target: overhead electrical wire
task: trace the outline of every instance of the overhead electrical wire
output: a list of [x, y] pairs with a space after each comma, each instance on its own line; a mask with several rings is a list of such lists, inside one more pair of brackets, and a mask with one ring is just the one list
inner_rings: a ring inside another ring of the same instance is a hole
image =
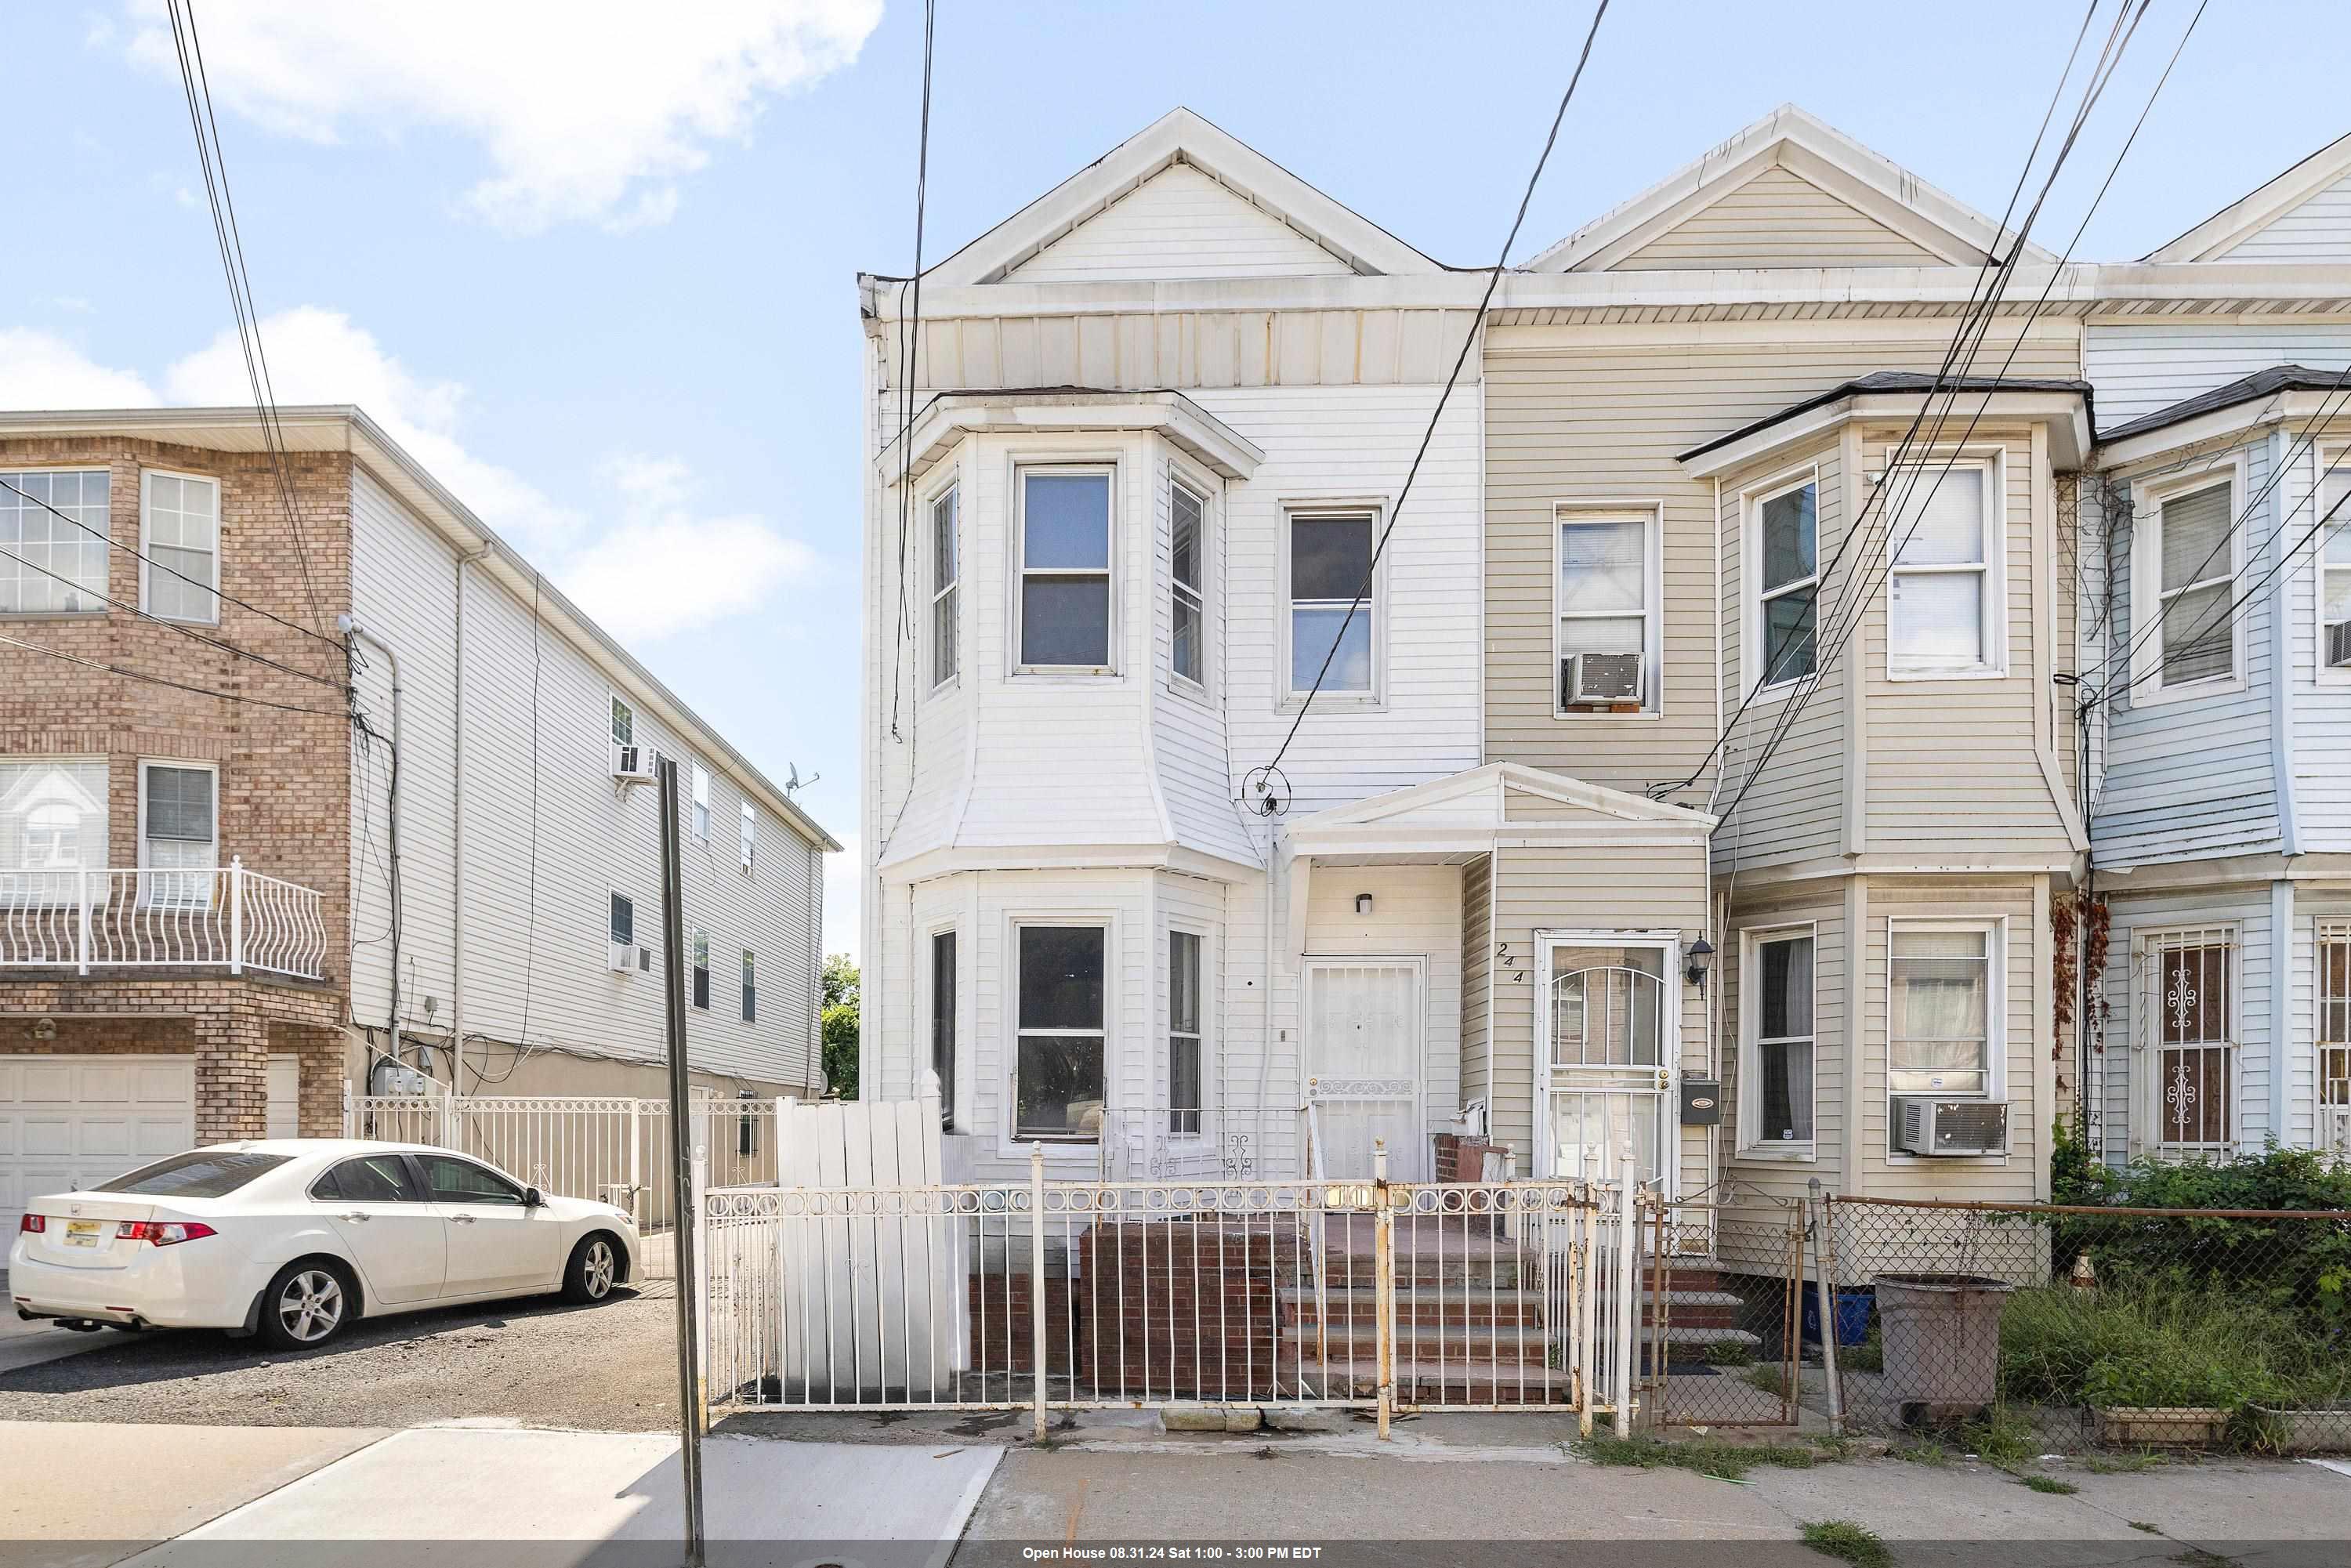
[[[920, 355], [920, 321], [935, 13], [935, 0], [925, 0], [912, 277], [900, 285], [901, 311], [898, 326], [901, 473], [896, 547], [896, 612], [893, 645], [892, 700], [889, 730], [892, 740], [903, 742], [900, 716], [906, 643], [914, 638], [908, 610], [907, 571], [912, 518], [912, 454], [908, 440], [914, 417], [915, 366]], [[906, 308], [911, 289], [911, 309]]]
[[279, 702], [177, 681], [101, 661], [90, 659], [0, 633], [1, 643], [128, 679], [136, 680], [220, 700], [290, 713], [316, 715], [343, 719], [350, 716], [346, 710], [314, 707]]
[[[1557, 142], [1564, 117], [1589, 61], [1609, 0], [1600, 0], [1544, 142], [1456, 359], [1368, 561], [1364, 578], [1332, 638], [1311, 685], [1300, 703], [1292, 722], [1271, 760], [1250, 771], [1244, 783], [1244, 805], [1270, 817], [1287, 804], [1270, 786], [1323, 685], [1349, 627], [1374, 587], [1380, 560], [1395, 528], [1468, 358], [1483, 331], [1485, 312], [1492, 300], [1547, 162]], [[1258, 792], [1255, 802], [1247, 798], [1251, 787]]]

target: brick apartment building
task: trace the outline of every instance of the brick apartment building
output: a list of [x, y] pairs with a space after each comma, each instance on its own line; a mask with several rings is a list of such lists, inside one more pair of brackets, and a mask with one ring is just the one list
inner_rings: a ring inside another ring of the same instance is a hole
[[339, 1132], [342, 1094], [396, 1064], [473, 1093], [658, 1093], [662, 1030], [654, 757], [680, 759], [690, 975], [689, 1053], [698, 1080], [723, 1092], [819, 1093], [822, 854], [838, 844], [355, 408], [285, 410], [276, 455], [249, 410], [0, 414], [0, 1225], [29, 1194], [89, 1182], [197, 1141]]

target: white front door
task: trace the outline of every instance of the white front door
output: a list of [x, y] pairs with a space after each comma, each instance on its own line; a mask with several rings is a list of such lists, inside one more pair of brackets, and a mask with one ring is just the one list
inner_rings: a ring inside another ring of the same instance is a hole
[[1544, 1176], [1610, 1180], [1629, 1169], [1641, 1181], [1656, 1182], [1667, 1175], [1672, 1137], [1669, 1117], [1678, 1039], [1677, 937], [1673, 933], [1538, 933], [1537, 1085], [1544, 1116], [1538, 1134]]
[[194, 1145], [194, 1064], [193, 1056], [113, 1055], [0, 1055], [0, 1237], [13, 1240], [26, 1198], [65, 1191], [88, 1189], [161, 1156], [183, 1151]]
[[1321, 1176], [1367, 1176], [1373, 1173], [1374, 1140], [1384, 1142], [1389, 1178], [1401, 1181], [1426, 1180], [1429, 1162], [1422, 1105], [1423, 1058], [1422, 959], [1309, 957], [1306, 961], [1306, 1089], [1321, 1144]]

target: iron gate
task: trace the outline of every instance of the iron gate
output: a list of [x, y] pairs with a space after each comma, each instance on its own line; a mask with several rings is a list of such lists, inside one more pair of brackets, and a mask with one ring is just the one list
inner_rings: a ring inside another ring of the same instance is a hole
[[1654, 1205], [1647, 1209], [1646, 1283], [1640, 1304], [1639, 1383], [1650, 1390], [1656, 1421], [1677, 1425], [1789, 1426], [1796, 1423], [1807, 1322], [1803, 1261], [1805, 1211], [1803, 1204], [1731, 1184], [1699, 1198]]

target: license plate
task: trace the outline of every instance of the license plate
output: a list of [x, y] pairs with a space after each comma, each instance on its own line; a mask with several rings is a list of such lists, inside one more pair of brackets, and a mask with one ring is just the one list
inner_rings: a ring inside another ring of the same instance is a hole
[[102, 1233], [103, 1222], [95, 1220], [68, 1220], [66, 1227], [65, 1242], [70, 1246], [93, 1248], [99, 1245]]

